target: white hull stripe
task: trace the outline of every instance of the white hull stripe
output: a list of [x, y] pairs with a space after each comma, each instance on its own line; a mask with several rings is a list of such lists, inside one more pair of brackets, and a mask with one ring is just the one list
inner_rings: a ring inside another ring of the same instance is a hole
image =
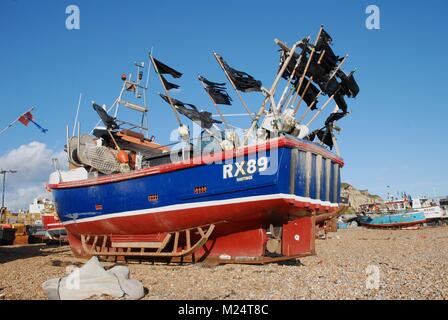
[[[142, 215], [147, 214], [190, 209], [195, 208], [215, 206], [228, 205], [240, 203], [281, 199], [299, 201], [297, 202], [309, 203], [322, 206], [333, 207], [338, 207], [338, 204], [320, 200], [303, 197], [287, 194], [283, 194], [275, 194], [258, 196], [246, 197], [223, 200], [218, 200], [172, 205], [149, 209], [145, 209], [105, 214], [98, 216], [78, 219], [63, 222], [64, 225], [76, 223], [81, 223], [121, 217]], [[76, 215], [76, 213], [71, 215]]]

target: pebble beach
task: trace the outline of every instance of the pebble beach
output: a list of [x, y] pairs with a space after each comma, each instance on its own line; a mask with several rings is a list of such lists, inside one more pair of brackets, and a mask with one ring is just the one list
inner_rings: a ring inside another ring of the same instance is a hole
[[[132, 262], [128, 264], [131, 272], [131, 278], [141, 281], [147, 290], [146, 299], [154, 300], [177, 299], [183, 300], [196, 299], [258, 299], [265, 300], [308, 299], [448, 299], [448, 226], [415, 230], [374, 230], [359, 228], [344, 230], [328, 234], [326, 239], [316, 240], [317, 255], [286, 263], [260, 266], [248, 265], [222, 265], [214, 266], [203, 263], [193, 265], [157, 264]], [[20, 245], [0, 248], [0, 299], [46, 299], [41, 287], [43, 282], [49, 279], [66, 275], [66, 270], [69, 265], [81, 266], [86, 260], [74, 258], [71, 254], [69, 247], [48, 247], [40, 245]], [[107, 268], [112, 267], [114, 263], [102, 263]]]

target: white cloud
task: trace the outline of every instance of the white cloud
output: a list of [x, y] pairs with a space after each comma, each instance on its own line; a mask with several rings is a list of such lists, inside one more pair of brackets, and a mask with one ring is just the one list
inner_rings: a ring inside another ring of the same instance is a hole
[[66, 162], [65, 151], [56, 152], [48, 148], [45, 144], [38, 142], [32, 142], [26, 145], [23, 145], [15, 149], [0, 157], [0, 169], [7, 170], [17, 170], [16, 174], [7, 174], [6, 179], [5, 205], [10, 209], [15, 211], [19, 209], [27, 209], [29, 205], [35, 197], [42, 196], [50, 196], [45, 190], [44, 185], [48, 180], [49, 174], [53, 171], [51, 158], [57, 158], [62, 167]]

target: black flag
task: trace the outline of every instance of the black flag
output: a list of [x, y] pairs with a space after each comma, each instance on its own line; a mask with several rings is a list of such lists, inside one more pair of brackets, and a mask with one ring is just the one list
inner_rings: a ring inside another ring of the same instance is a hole
[[[317, 99], [317, 95], [319, 94], [319, 90], [316, 87], [312, 82], [310, 84], [308, 83], [311, 81], [309, 79], [304, 78], [302, 85], [297, 93], [301, 96], [303, 96], [303, 100], [309, 107], [315, 101], [314, 105], [312, 110], [315, 110], [318, 102]], [[295, 82], [293, 84], [296, 89], [300, 82], [300, 80], [298, 77]], [[309, 86], [304, 96], [303, 95], [305, 88], [309, 85]]]
[[166, 80], [164, 76], [162, 75], [161, 74], [161, 78], [164, 86], [168, 91], [172, 89], [178, 89], [179, 87], [179, 86]]
[[226, 91], [225, 84], [226, 83], [215, 83], [208, 80], [202, 76], [198, 76], [199, 81], [201, 81], [204, 85], [205, 83], [205, 89], [208, 93], [215, 104], [227, 105], [231, 105], [232, 98], [231, 100], [231, 98]]
[[346, 102], [342, 93], [339, 92], [335, 94], [334, 99], [340, 110], [341, 110], [345, 113], [347, 113], [347, 111], [348, 107]]
[[327, 125], [327, 126], [321, 129], [316, 130], [309, 134], [307, 138], [310, 141], [314, 141], [316, 137], [323, 143], [329, 147], [331, 150], [333, 147], [333, 142], [332, 127], [331, 125]]
[[343, 71], [339, 70], [337, 74], [337, 75], [341, 80], [341, 90], [343, 94], [349, 97], [354, 98], [358, 95], [360, 89], [354, 77], [354, 71], [353, 71], [348, 75], [346, 75]]
[[262, 82], [255, 79], [250, 75], [246, 73], [232, 68], [225, 62], [221, 56], [217, 55], [218, 58], [237, 89], [243, 92], [254, 92], [261, 91]]
[[329, 117], [326, 119], [325, 123], [326, 127], [328, 125], [333, 125], [333, 123], [340, 120], [345, 117], [348, 113], [344, 112], [333, 112], [335, 113], [331, 113]]
[[119, 127], [115, 120], [117, 120], [116, 119], [108, 114], [106, 110], [102, 109], [104, 108], [95, 103], [93, 103], [93, 108], [98, 114], [104, 124], [107, 128], [108, 129], [114, 130], [119, 128]]
[[[184, 103], [176, 99], [171, 98], [171, 100], [178, 112], [182, 114], [191, 120], [196, 122], [200, 122], [202, 128], [210, 129], [214, 123], [223, 123], [220, 121], [216, 120], [212, 118], [212, 113], [205, 111], [200, 112], [195, 105]], [[169, 103], [168, 97], [162, 94], [159, 94], [163, 100]]]
[[179, 78], [183, 75], [180, 72], [168, 66], [154, 58], [153, 57], [154, 62], [156, 65], [157, 69], [160, 74], [169, 74], [173, 77], [175, 78]]
[[321, 52], [325, 50], [325, 53], [322, 59], [322, 66], [327, 70], [325, 71], [329, 72], [336, 67], [337, 61], [340, 61], [340, 57], [335, 55], [331, 47], [333, 39], [332, 38], [323, 28], [322, 31], [317, 42], [316, 49], [316, 50]]

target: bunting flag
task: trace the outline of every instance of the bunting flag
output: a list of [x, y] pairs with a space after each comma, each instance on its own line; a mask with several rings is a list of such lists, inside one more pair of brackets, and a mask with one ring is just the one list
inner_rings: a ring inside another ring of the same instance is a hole
[[154, 58], [153, 57], [154, 62], [156, 65], [157, 69], [160, 74], [170, 74], [172, 77], [176, 78], [180, 78], [182, 75], [182, 73], [168, 66]]
[[225, 83], [215, 83], [208, 80], [204, 77], [202, 76], [198, 76], [199, 81], [200, 81], [204, 84], [206, 92], [208, 93], [215, 104], [226, 105], [231, 105], [232, 98], [231, 100], [231, 98], [228, 94], [225, 87]]
[[31, 112], [29, 111], [22, 115], [18, 120], [20, 122], [26, 126], [28, 126], [29, 122], [31, 122], [43, 133], [49, 132], [47, 131], [49, 130], [42, 127], [36, 122], [35, 123], [34, 118]]
[[115, 118], [109, 115], [104, 108], [97, 104], [93, 102], [92, 105], [93, 105], [93, 109], [97, 112], [100, 118], [104, 124], [107, 128], [108, 129], [114, 130], [119, 128], [118, 124], [116, 123]]
[[246, 93], [249, 92], [257, 92], [261, 91], [262, 82], [253, 78], [252, 76], [242, 71], [237, 70], [230, 67], [224, 60], [220, 55], [216, 55], [219, 60], [227, 73], [238, 90]]
[[199, 111], [195, 105], [184, 103], [178, 100], [173, 98], [169, 98], [165, 95], [159, 94], [164, 101], [170, 104], [170, 100], [178, 111], [178, 112], [182, 114], [191, 120], [197, 122], [199, 122], [202, 128], [210, 129], [214, 123], [223, 123], [220, 121], [216, 120], [212, 118], [212, 113], [205, 111]]

